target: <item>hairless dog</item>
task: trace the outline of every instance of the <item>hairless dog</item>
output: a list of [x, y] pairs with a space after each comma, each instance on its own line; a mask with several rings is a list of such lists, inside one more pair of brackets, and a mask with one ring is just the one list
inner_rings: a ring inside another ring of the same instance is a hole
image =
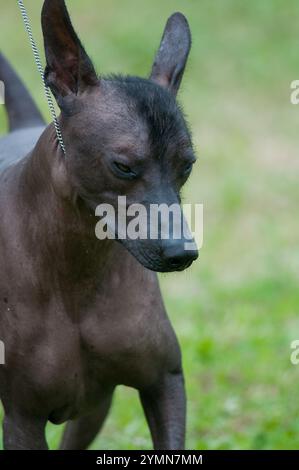
[[164, 308], [156, 273], [185, 270], [198, 257], [197, 249], [185, 250], [185, 238], [129, 239], [97, 239], [95, 208], [103, 202], [117, 208], [118, 196], [126, 196], [128, 204], [179, 204], [181, 188], [188, 178], [195, 160], [190, 133], [176, 99], [191, 45], [188, 23], [182, 14], [176, 13], [169, 18], [149, 79], [126, 76], [99, 77], [75, 32], [63, 0], [44, 0], [42, 21], [46, 58], [45, 78], [61, 110], [59, 120], [67, 155], [61, 151], [53, 124], [46, 126], [28, 93], [4, 57], [0, 56], [0, 79], [6, 84], [6, 102], [10, 132], [0, 140], [0, 340], [5, 344], [5, 364], [0, 366], [0, 395], [5, 414], [3, 425], [5, 449], [46, 449], [45, 428], [48, 421], [58, 424], [67, 422], [61, 449], [86, 449], [101, 429], [109, 410], [115, 388], [120, 384], [138, 389], [155, 449], [183, 449], [185, 437], [185, 396], [180, 347]]

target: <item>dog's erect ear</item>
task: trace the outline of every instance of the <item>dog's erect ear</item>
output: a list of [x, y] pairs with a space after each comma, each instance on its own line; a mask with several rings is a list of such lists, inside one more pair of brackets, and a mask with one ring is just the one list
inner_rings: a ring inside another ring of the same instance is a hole
[[42, 11], [42, 26], [47, 66], [45, 72], [45, 79], [47, 84], [51, 89], [59, 104], [61, 104], [61, 99], [67, 95], [72, 94], [78, 94], [88, 87], [98, 84], [98, 79], [92, 63], [75, 32], [70, 19], [64, 0], [45, 0]]
[[164, 32], [161, 43], [154, 62], [150, 78], [160, 85], [167, 88], [175, 94], [176, 94], [179, 88], [182, 78], [188, 57], [191, 46], [191, 35], [188, 23], [183, 14], [179, 13], [174, 13], [168, 20]]

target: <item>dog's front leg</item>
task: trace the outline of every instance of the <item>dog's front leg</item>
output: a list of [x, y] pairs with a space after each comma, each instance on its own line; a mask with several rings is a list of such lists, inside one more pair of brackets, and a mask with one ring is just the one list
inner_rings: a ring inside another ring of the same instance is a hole
[[106, 396], [102, 397], [101, 403], [97, 409], [90, 413], [68, 422], [64, 434], [60, 448], [62, 450], [82, 450], [87, 449], [99, 432], [103, 425], [110, 408], [112, 399], [112, 392], [108, 392]]
[[141, 390], [140, 395], [141, 400], [150, 429], [155, 450], [184, 450], [185, 442], [186, 402], [184, 384], [184, 378], [182, 373], [168, 373], [156, 384], [147, 389]]
[[45, 437], [45, 428], [47, 420], [34, 417], [25, 416], [14, 412], [15, 413], [5, 415], [3, 423], [3, 430], [4, 450], [47, 450], [48, 448]]

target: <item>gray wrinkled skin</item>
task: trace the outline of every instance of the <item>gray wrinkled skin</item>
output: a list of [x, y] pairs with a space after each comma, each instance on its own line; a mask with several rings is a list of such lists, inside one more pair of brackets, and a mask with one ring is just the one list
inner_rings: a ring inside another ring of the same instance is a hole
[[[149, 80], [130, 77], [99, 79], [73, 28], [63, 0], [44, 0], [42, 23], [47, 63], [45, 78], [61, 109], [60, 124], [66, 148], [66, 158], [59, 145], [53, 124], [44, 129], [42, 119], [14, 71], [0, 55], [0, 80], [7, 81], [7, 110], [12, 133], [0, 140], [0, 336], [5, 345], [5, 365], [0, 367], [0, 395], [5, 414], [3, 432], [5, 449], [47, 449], [45, 427], [48, 420], [56, 424], [67, 422], [61, 449], [87, 449], [100, 430], [109, 411], [114, 391], [119, 384], [138, 390], [155, 449], [184, 449], [186, 405], [180, 347], [165, 310], [156, 273], [183, 270], [197, 258], [197, 252], [185, 254], [183, 239], [133, 241], [97, 240], [95, 236], [96, 217], [93, 209], [102, 201], [116, 206], [118, 196], [125, 194], [130, 203], [169, 203], [179, 201], [181, 188], [190, 174], [194, 159], [190, 133], [175, 98], [183, 75], [191, 43], [188, 23], [182, 14], [176, 13], [168, 20]], [[32, 128], [37, 121], [41, 127]]]

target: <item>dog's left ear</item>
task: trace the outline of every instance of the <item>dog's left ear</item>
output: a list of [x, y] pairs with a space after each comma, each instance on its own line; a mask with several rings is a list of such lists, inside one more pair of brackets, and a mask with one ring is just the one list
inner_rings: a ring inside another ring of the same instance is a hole
[[183, 75], [191, 46], [191, 35], [188, 23], [184, 15], [180, 13], [174, 13], [168, 20], [164, 32], [160, 46], [153, 65], [150, 78], [160, 85], [168, 89], [176, 95], [178, 91]]
[[84, 91], [88, 87], [98, 84], [98, 79], [92, 63], [84, 49], [72, 25], [64, 0], [45, 0], [42, 12], [42, 27], [44, 38], [45, 51], [47, 64], [45, 72], [45, 79], [47, 84], [51, 89], [60, 107], [65, 96], [79, 93]]

